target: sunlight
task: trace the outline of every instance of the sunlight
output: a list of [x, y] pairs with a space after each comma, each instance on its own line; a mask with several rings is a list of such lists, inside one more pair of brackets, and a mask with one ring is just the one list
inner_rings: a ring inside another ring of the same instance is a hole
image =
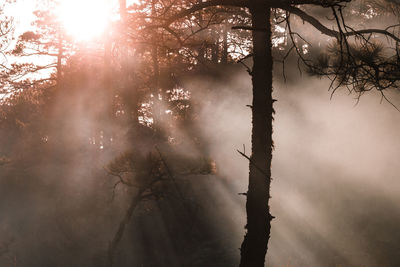
[[80, 41], [88, 41], [102, 35], [106, 29], [110, 13], [109, 0], [60, 0], [59, 8], [57, 14], [61, 22], [67, 33], [77, 40]]

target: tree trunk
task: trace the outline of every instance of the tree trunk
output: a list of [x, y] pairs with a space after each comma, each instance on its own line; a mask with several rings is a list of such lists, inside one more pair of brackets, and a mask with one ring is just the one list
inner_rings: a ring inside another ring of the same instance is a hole
[[107, 253], [108, 258], [107, 259], [107, 266], [109, 267], [113, 267], [114, 265], [114, 259], [117, 247], [123, 236], [125, 229], [125, 228], [128, 224], [132, 216], [135, 209], [139, 203], [143, 198], [143, 193], [149, 188], [145, 187], [141, 187], [138, 191], [136, 195], [134, 195], [129, 206], [128, 210], [127, 210], [125, 215], [119, 225], [118, 229], [109, 245]]
[[269, 207], [271, 172], [272, 148], [273, 147], [272, 134], [273, 107], [272, 90], [272, 73], [273, 61], [271, 53], [271, 30], [270, 15], [271, 11], [269, 7], [259, 2], [255, 2], [253, 8], [249, 8], [252, 17], [253, 57], [252, 83], [253, 89], [252, 120], [252, 153], [250, 157], [250, 165], [249, 182], [246, 205], [247, 217], [246, 233], [241, 248], [241, 258], [240, 267], [263, 267], [269, 238], [272, 218]]
[[215, 30], [213, 27], [210, 27], [211, 33], [211, 40], [212, 44], [211, 45], [212, 51], [212, 55], [211, 59], [214, 64], [217, 64], [219, 60], [219, 44], [220, 46], [219, 39], [219, 34], [215, 31], [220, 29], [219, 28], [218, 26]]
[[59, 37], [57, 50], [58, 48], [57, 58], [56, 77], [57, 86], [59, 87], [61, 86], [62, 72], [62, 60], [64, 51], [63, 50], [63, 37], [61, 33], [59, 33], [58, 36]]
[[225, 20], [224, 24], [223, 25], [223, 44], [221, 58], [221, 63], [226, 64], [228, 63], [228, 20]]
[[[201, 31], [200, 30], [199, 35], [200, 39], [203, 40], [198, 50], [198, 58], [200, 62], [204, 61], [205, 55], [205, 44], [204, 37], [205, 37], [203, 32]], [[200, 28], [204, 27], [203, 11], [201, 10], [199, 10], [198, 13], [198, 21]], [[198, 4], [201, 4], [202, 2], [202, 0], [198, 0]]]
[[[128, 122], [130, 126], [136, 129], [138, 125], [139, 121], [138, 116], [139, 102], [139, 98], [137, 90], [136, 81], [135, 75], [133, 70], [129, 63], [130, 58], [129, 51], [129, 46], [126, 40], [127, 36], [124, 35], [120, 41], [121, 61], [122, 87], [121, 94], [123, 102], [125, 106]], [[125, 29], [128, 24], [128, 16], [127, 5], [126, 0], [119, 0], [119, 11], [121, 18], [122, 26], [121, 30]]]

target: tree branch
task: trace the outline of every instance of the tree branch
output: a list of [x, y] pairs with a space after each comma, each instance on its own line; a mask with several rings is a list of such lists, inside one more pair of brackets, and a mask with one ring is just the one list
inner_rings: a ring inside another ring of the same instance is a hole
[[[285, 6], [281, 8], [289, 12], [298, 16], [302, 19], [310, 24], [319, 31], [323, 34], [339, 39], [340, 37], [340, 32], [328, 28], [315, 18], [302, 10], [296, 7], [290, 6]], [[361, 30], [356, 30], [342, 33], [342, 35], [347, 37], [352, 36], [367, 34], [381, 34], [391, 38], [396, 42], [400, 42], [400, 38], [386, 30], [380, 29], [365, 29]]]

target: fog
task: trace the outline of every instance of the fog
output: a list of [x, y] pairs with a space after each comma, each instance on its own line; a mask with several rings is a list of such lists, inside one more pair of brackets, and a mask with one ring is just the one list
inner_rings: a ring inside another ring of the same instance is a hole
[[[380, 97], [380, 93], [369, 93], [362, 96], [359, 100], [345, 89], [338, 90], [331, 98], [328, 81], [299, 75], [293, 72], [290, 81], [284, 83], [276, 80], [274, 97], [278, 100], [275, 104], [274, 140], [275, 144], [272, 168], [272, 214], [277, 217], [273, 222], [267, 261], [272, 266], [397, 266], [400, 259], [398, 255], [400, 233], [398, 227], [400, 216], [399, 208], [400, 182], [398, 178], [400, 145], [397, 139], [400, 132], [400, 119], [398, 111]], [[250, 83], [245, 72], [230, 76], [230, 84], [205, 84], [214, 90], [212, 94], [205, 98], [209, 103], [202, 111], [202, 124], [209, 139], [210, 151], [217, 163], [218, 173], [239, 193], [247, 191], [248, 161], [235, 150], [245, 151], [249, 155], [251, 110], [246, 105], [251, 104]], [[228, 214], [234, 214], [231, 222], [237, 248], [244, 233], [243, 227], [245, 223], [244, 198], [224, 187], [213, 187], [217, 192], [226, 198]], [[399, 95], [389, 91], [389, 99], [399, 104]]]
[[[132, 126], [129, 108], [124, 105], [135, 97], [121, 89], [124, 85], [120, 76], [113, 77], [118, 97], [128, 99], [118, 100], [105, 85], [101, 68], [78, 64], [65, 71], [71, 75], [60, 90], [50, 91], [52, 102], [43, 104], [38, 114], [33, 106], [18, 105], [0, 132], [0, 266], [36, 267], [49, 266], [106, 266], [110, 245], [140, 189], [126, 184], [110, 171], [110, 163], [127, 152], [135, 159], [143, 159], [149, 155], [157, 158], [167, 178], [161, 182], [153, 198], [144, 198], [136, 204], [114, 254], [114, 267], [166, 266], [237, 266], [246, 223], [245, 198], [248, 183], [249, 163], [237, 150], [251, 156], [251, 78], [243, 67], [238, 64], [201, 74], [178, 77], [181, 90], [190, 92], [191, 117], [180, 122], [166, 104], [159, 103], [158, 109], [162, 111], [156, 126]], [[400, 141], [400, 112], [376, 92], [367, 92], [360, 97], [341, 88], [333, 94], [329, 91], [330, 81], [301, 74], [289, 57], [284, 82], [281, 64], [275, 63], [274, 83], [275, 113], [274, 119], [271, 206], [274, 217], [266, 262], [269, 267], [304, 267], [339, 266], [391, 267], [400, 266]], [[396, 91], [386, 91], [387, 98], [400, 108], [400, 95]], [[315, 36], [305, 26], [301, 32], [307, 39]], [[143, 103], [156, 105], [157, 99], [153, 96], [144, 99]], [[135, 67], [150, 71], [145, 63], [131, 62]], [[142, 166], [134, 165], [132, 177], [138, 177]]]

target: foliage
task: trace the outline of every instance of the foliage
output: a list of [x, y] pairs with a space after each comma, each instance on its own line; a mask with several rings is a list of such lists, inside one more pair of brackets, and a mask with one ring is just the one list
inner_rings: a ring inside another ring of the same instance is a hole
[[320, 55], [316, 63], [311, 67], [310, 72], [319, 75], [337, 75], [335, 87], [342, 86], [347, 86], [350, 90], [354, 90], [359, 94], [376, 89], [376, 90], [381, 91], [391, 88], [398, 88], [400, 75], [399, 64], [399, 59], [398, 54], [388, 58], [382, 43], [370, 42], [364, 45], [356, 44], [349, 46], [349, 53], [343, 54], [339, 45], [335, 44], [331, 46], [326, 55]]
[[[253, 79], [255, 91], [263, 93], [255, 100], [266, 99], [266, 83], [271, 85], [268, 92], [272, 92], [272, 68], [265, 69], [265, 60], [261, 60], [261, 68], [246, 66], [250, 58], [255, 58], [270, 48], [266, 41], [271, 43], [274, 59], [284, 62], [297, 58], [301, 69], [304, 65], [310, 74], [330, 77], [334, 90], [343, 85], [360, 94], [375, 89], [383, 93], [387, 89], [399, 87], [398, 25], [384, 29], [367, 29], [355, 30], [345, 22], [350, 13], [364, 18], [358, 25], [364, 26], [383, 17], [379, 14], [398, 13], [398, 6], [395, 2], [367, 1], [369, 5], [345, 8], [346, 1], [272, 1], [274, 6], [254, 5], [247, 1], [202, 1], [139, 1], [128, 7], [120, 6], [120, 18], [112, 22], [106, 35], [109, 39], [86, 45], [78, 44], [66, 36], [52, 10], [55, 1], [50, 1], [46, 9], [37, 11], [33, 30], [25, 32], [18, 37], [16, 44], [6, 55], [13, 57], [28, 58], [23, 62], [15, 62], [2, 66], [0, 77], [1, 92], [5, 94], [0, 101], [0, 168], [11, 163], [19, 167], [48, 160], [50, 167], [76, 161], [98, 167], [94, 162], [100, 157], [116, 194], [119, 184], [126, 186], [132, 201], [111, 245], [111, 259], [134, 210], [143, 200], [155, 200], [154, 207], [166, 193], [183, 198], [176, 186], [177, 180], [201, 174], [216, 174], [216, 166], [199, 132], [198, 109], [183, 81], [195, 77], [205, 79], [218, 78], [229, 71], [229, 66], [238, 62], [244, 65]], [[258, 181], [271, 181], [270, 174], [265, 174], [265, 169], [270, 169], [272, 155], [267, 153], [272, 147], [260, 147], [256, 146], [249, 159], [252, 173], [257, 169]], [[272, 137], [273, 98], [268, 98], [270, 106], [266, 115], [266, 103], [251, 107], [254, 115], [265, 114], [253, 123], [260, 123], [255, 129], [266, 130], [260, 134], [255, 132], [255, 142]], [[311, 42], [297, 30], [305, 21], [330, 38], [328, 48], [322, 46], [322, 52], [311, 49]], [[271, 29], [254, 27], [257, 10], [272, 11]], [[250, 174], [251, 185], [257, 190], [264, 190], [253, 198], [261, 197], [269, 199], [269, 185], [253, 183], [254, 175]], [[13, 26], [9, 19], [0, 23], [0, 38], [8, 38]], [[261, 211], [252, 213], [270, 222], [273, 217], [265, 207], [267, 201], [262, 200]], [[254, 48], [258, 36], [264, 36], [259, 51]], [[387, 46], [377, 33], [394, 41]], [[7, 42], [0, 39], [0, 51], [4, 52]], [[272, 34], [267, 41], [265, 36], [270, 29]], [[206, 88], [202, 95], [215, 88]], [[39, 56], [43, 61], [32, 59]], [[258, 170], [260, 162], [264, 169]]]

